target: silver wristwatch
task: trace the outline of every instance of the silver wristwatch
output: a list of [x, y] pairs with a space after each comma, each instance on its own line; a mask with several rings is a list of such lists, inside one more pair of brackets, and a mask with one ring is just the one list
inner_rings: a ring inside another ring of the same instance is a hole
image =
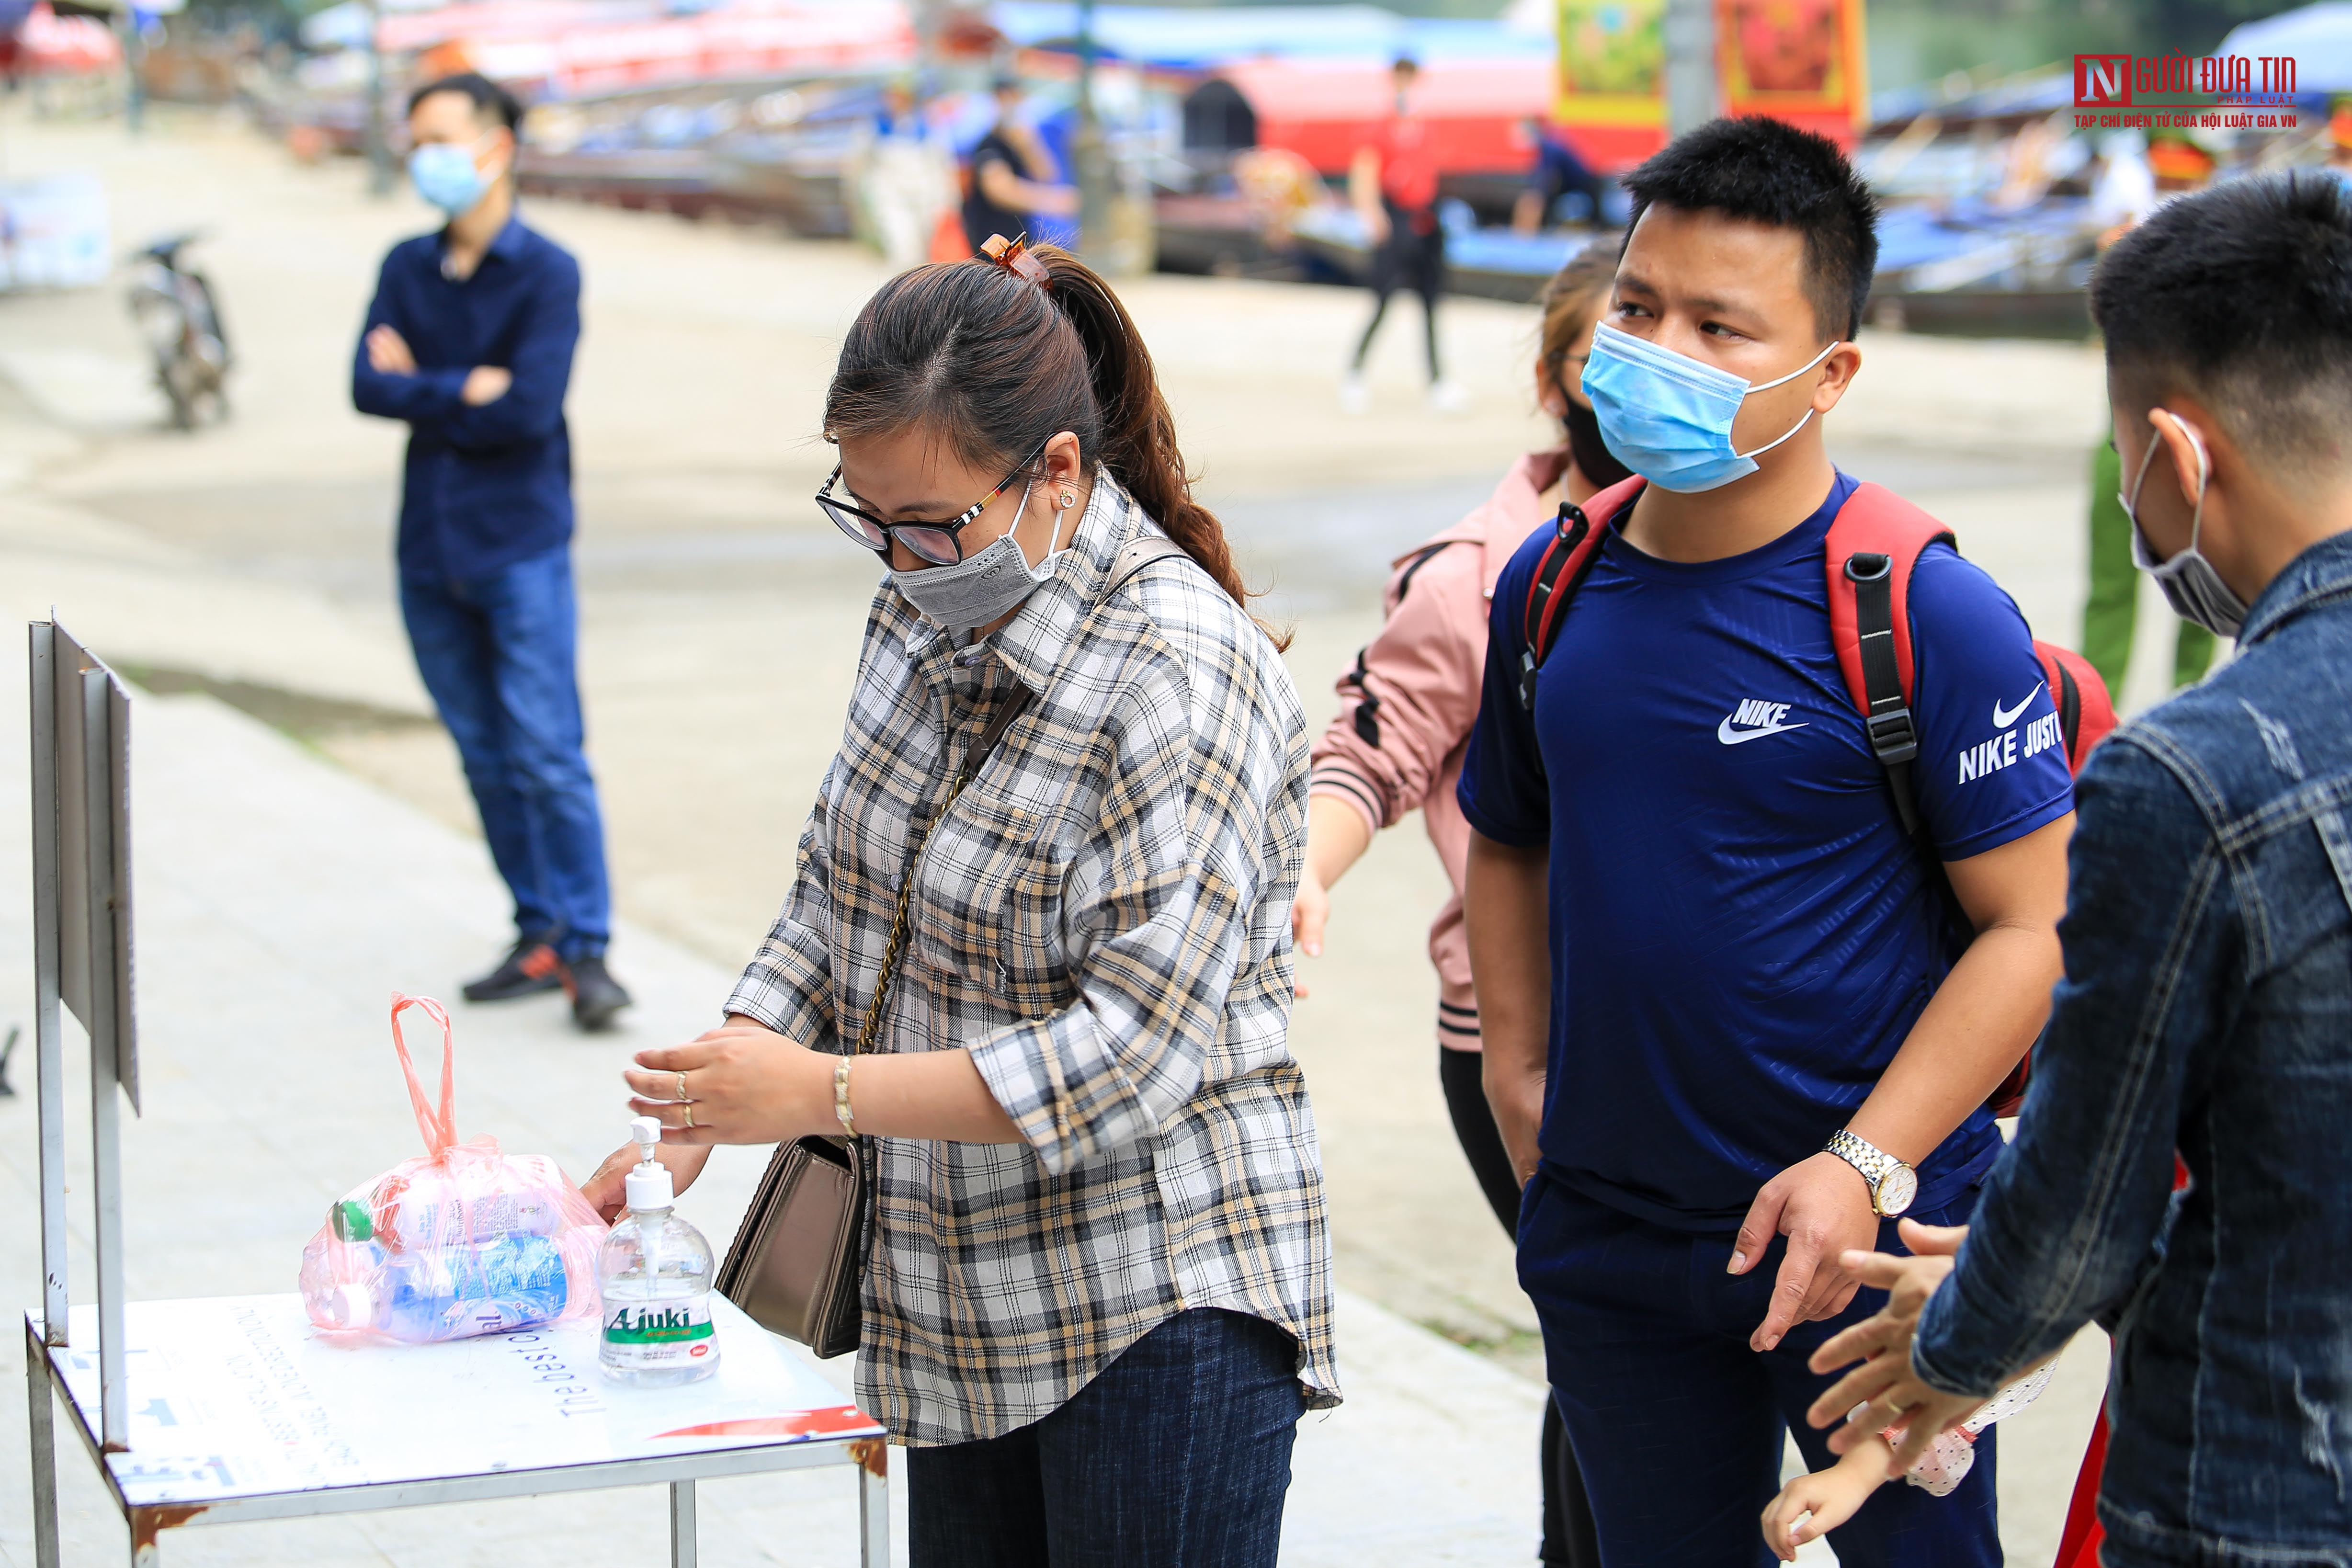
[[1862, 1174], [1871, 1192], [1873, 1210], [1883, 1218], [1892, 1218], [1906, 1213], [1918, 1193], [1916, 1170], [1848, 1131], [1842, 1129], [1832, 1137], [1825, 1148], [1854, 1167]]

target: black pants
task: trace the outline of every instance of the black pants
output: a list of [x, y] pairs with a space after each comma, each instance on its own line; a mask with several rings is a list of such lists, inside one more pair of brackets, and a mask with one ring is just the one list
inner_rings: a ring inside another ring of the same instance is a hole
[[1413, 232], [1413, 215], [1392, 204], [1386, 207], [1391, 230], [1387, 241], [1371, 254], [1369, 282], [1375, 295], [1375, 308], [1360, 342], [1353, 363], [1356, 370], [1361, 372], [1391, 298], [1399, 287], [1409, 284], [1421, 297], [1423, 305], [1426, 351], [1431, 382], [1442, 379], [1435, 313], [1445, 282], [1444, 234], [1429, 215], [1423, 216], [1432, 225], [1428, 234]]
[[[1521, 1192], [1484, 1092], [1480, 1053], [1440, 1047], [1438, 1056], [1442, 1089], [1459, 1142], [1496, 1215], [1515, 1240]], [[1540, 1440], [1544, 1489], [1542, 1563], [1576, 1568], [1601, 1568], [1593, 1521], [1580, 1473], [1557, 1406], [1548, 1397]]]

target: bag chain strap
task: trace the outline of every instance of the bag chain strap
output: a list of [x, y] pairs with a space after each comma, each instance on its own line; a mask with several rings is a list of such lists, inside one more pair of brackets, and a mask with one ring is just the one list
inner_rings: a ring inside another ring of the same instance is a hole
[[935, 815], [910, 852], [898, 894], [893, 921], [877, 983], [851, 1055], [866, 1054], [870, 1049], [906, 944], [912, 894], [920, 860], [929, 837], [993, 750], [994, 745], [1028, 701], [1027, 689], [1017, 687], [976, 741]]

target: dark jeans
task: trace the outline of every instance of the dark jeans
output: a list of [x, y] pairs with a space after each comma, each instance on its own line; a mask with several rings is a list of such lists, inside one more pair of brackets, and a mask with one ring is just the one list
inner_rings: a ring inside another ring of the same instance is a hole
[[460, 754], [494, 861], [514, 899], [517, 928], [524, 935], [554, 931], [567, 961], [604, 951], [610, 935], [609, 894], [598, 798], [583, 751], [583, 726], [575, 673], [576, 607], [568, 549], [558, 548], [514, 563], [485, 578], [459, 582], [406, 577], [401, 584], [402, 609], [419, 671]]
[[[1581, 1195], [1542, 1167], [1528, 1185], [1520, 1224], [1520, 1274], [1542, 1321], [1549, 1375], [1589, 1490], [1603, 1562], [1614, 1568], [1767, 1568], [1776, 1561], [1759, 1529], [1759, 1513], [1779, 1489], [1784, 1432], [1793, 1433], [1809, 1470], [1834, 1465], [1826, 1437], [1804, 1420], [1804, 1410], [1839, 1374], [1813, 1374], [1804, 1362], [1829, 1337], [1883, 1306], [1885, 1293], [1864, 1289], [1835, 1318], [1796, 1325], [1770, 1352], [1754, 1352], [1747, 1341], [1766, 1314], [1786, 1240], [1778, 1237], [1759, 1265], [1738, 1278], [1726, 1273], [1733, 1237], [1672, 1232]], [[1990, 1427], [1977, 1440], [1973, 1468], [1956, 1491], [1942, 1499], [1899, 1480], [1883, 1486], [1829, 1541], [1844, 1568], [1997, 1568], [2002, 1560], [1996, 1527], [1996, 1431]], [[1930, 1225], [1965, 1225], [1977, 1199], [1974, 1189], [1944, 1209], [1911, 1215]], [[1883, 1224], [1878, 1249], [1903, 1253], [1894, 1223]]]
[[1374, 310], [1360, 341], [1352, 364], [1361, 372], [1392, 294], [1402, 286], [1411, 286], [1422, 298], [1429, 378], [1434, 383], [1442, 377], [1436, 322], [1437, 307], [1445, 287], [1445, 236], [1433, 222], [1428, 233], [1413, 232], [1414, 215], [1391, 202], [1386, 206], [1391, 230], [1388, 240], [1370, 256], [1369, 283], [1375, 296]]
[[[1480, 1053], [1439, 1047], [1441, 1085], [1458, 1141], [1486, 1198], [1507, 1234], [1516, 1236], [1521, 1190], [1483, 1089], [1483, 1060]], [[1568, 1441], [1557, 1402], [1548, 1400], [1539, 1439], [1540, 1473], [1543, 1479], [1543, 1523], [1539, 1560], [1554, 1568], [1599, 1568], [1600, 1559], [1589, 1502], [1574, 1452]]]
[[1285, 1330], [1258, 1318], [1212, 1308], [1180, 1312], [1133, 1344], [1066, 1404], [1030, 1426], [993, 1439], [907, 1450], [912, 1568], [1275, 1568], [1296, 1426], [1303, 1407], [1297, 1375], [1297, 1342]]

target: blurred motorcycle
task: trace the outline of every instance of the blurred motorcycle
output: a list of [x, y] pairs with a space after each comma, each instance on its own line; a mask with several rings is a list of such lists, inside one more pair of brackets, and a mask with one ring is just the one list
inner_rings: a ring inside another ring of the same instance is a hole
[[215, 418], [225, 420], [229, 413], [225, 379], [233, 361], [215, 296], [204, 275], [183, 264], [182, 255], [201, 237], [193, 231], [156, 240], [131, 258], [137, 269], [128, 295], [129, 308], [154, 357], [157, 383], [170, 403], [173, 425], [179, 429], [194, 429], [201, 412], [209, 407]]

